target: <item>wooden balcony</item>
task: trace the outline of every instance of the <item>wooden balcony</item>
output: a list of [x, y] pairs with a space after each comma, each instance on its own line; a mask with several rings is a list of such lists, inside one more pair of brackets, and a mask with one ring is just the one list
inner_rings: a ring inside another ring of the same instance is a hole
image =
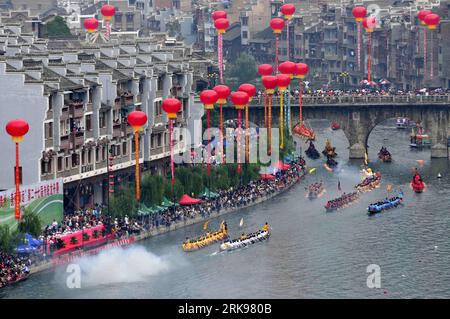
[[84, 103], [79, 101], [75, 102], [70, 102], [69, 105], [69, 109], [70, 115], [74, 118], [80, 118], [84, 116]]
[[63, 150], [69, 150], [71, 145], [69, 137], [69, 135], [64, 135], [66, 136], [61, 136], [60, 141], [60, 148]]
[[74, 148], [76, 148], [82, 146], [84, 143], [84, 132], [82, 131], [80, 132], [72, 133], [72, 144]]

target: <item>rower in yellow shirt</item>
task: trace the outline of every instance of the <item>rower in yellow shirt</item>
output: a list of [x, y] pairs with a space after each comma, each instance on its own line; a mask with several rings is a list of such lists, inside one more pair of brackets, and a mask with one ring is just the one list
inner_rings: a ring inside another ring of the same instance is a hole
[[266, 222], [264, 226], [263, 225], [262, 229], [264, 232], [269, 232], [270, 228], [269, 224]]

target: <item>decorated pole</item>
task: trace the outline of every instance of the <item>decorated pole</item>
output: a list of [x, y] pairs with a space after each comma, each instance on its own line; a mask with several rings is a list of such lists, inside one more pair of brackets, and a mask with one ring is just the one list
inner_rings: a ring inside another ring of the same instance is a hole
[[264, 76], [262, 79], [263, 86], [264, 86], [266, 90], [266, 94], [268, 97], [268, 117], [267, 121], [268, 135], [268, 154], [271, 155], [272, 148], [271, 147], [271, 140], [272, 136], [271, 132], [272, 126], [272, 114], [271, 110], [272, 104], [272, 97], [275, 91], [275, 89], [277, 85], [277, 78], [278, 77], [269, 75], [270, 76]]
[[425, 26], [424, 30], [423, 28], [423, 61], [424, 75], [424, 79], [426, 78], [427, 70], [427, 29], [425, 21], [425, 17], [430, 14], [432, 14], [432, 11], [428, 10], [420, 10], [418, 13], [418, 18], [420, 22], [421, 25]]
[[290, 106], [290, 93], [289, 95], [290, 87], [290, 82], [293, 78], [296, 68], [296, 64], [290, 61], [286, 61], [279, 65], [279, 72], [289, 77], [289, 83], [288, 85], [289, 89], [285, 88], [284, 90], [278, 90], [284, 95], [286, 94], [287, 101], [283, 104], [283, 95], [280, 101], [280, 114], [283, 114], [282, 109], [285, 108], [285, 120], [281, 115], [280, 121], [280, 125], [283, 126], [281, 140], [281, 148], [285, 147], [283, 141], [284, 137], [284, 126], [283, 119], [288, 124], [290, 132], [290, 109], [287, 107]]
[[247, 93], [249, 97], [249, 101], [248, 102], [245, 106], [245, 159], [246, 163], [249, 163], [249, 107], [248, 103], [252, 102], [253, 95], [254, 97], [256, 93], [256, 88], [254, 85], [250, 84], [242, 84], [238, 89], [238, 91], [241, 91]]
[[352, 13], [357, 23], [357, 55], [358, 69], [361, 70], [361, 24], [366, 16], [367, 12], [366, 8], [361, 6], [358, 6], [353, 8]]
[[436, 29], [440, 22], [440, 16], [436, 14], [432, 13], [425, 16], [424, 21], [431, 32], [430, 33], [430, 77], [431, 81], [433, 79], [434, 65], [433, 43], [434, 34], [432, 31]]
[[207, 168], [206, 174], [209, 178], [210, 174], [210, 142], [211, 138], [210, 131], [210, 111], [214, 109], [214, 105], [218, 100], [219, 96], [215, 90], [205, 90], [201, 92], [200, 97], [201, 102], [202, 102], [207, 113], [207, 136], [208, 140], [207, 149], [207, 160], [206, 158]]
[[309, 68], [307, 64], [303, 63], [298, 63], [297, 65], [296, 63], [295, 75], [299, 80], [299, 116], [300, 126], [304, 125], [303, 124], [302, 108], [302, 104], [303, 88], [302, 83], [306, 76], [309, 71]]
[[140, 202], [140, 177], [139, 154], [139, 135], [143, 130], [143, 126], [147, 123], [148, 117], [144, 112], [140, 111], [132, 111], [128, 116], [128, 122], [133, 128], [134, 133], [135, 137], [135, 150], [136, 172], [135, 170], [136, 178], [136, 198], [137, 202]]
[[285, 23], [283, 19], [279, 18], [273, 18], [270, 23], [270, 26], [273, 30], [273, 34], [274, 32], [276, 40], [275, 47], [275, 71], [278, 72], [279, 52], [279, 36], [283, 30], [284, 26]]
[[[259, 73], [261, 77], [273, 75], [273, 67], [269, 64], [261, 64], [258, 68], [258, 73]], [[267, 117], [267, 95], [265, 91], [264, 94], [264, 120], [265, 126], [266, 128], [268, 124]]]
[[280, 93], [280, 149], [284, 149], [284, 130], [283, 109], [284, 105], [283, 104], [283, 97], [286, 90], [289, 85], [291, 80], [289, 75], [283, 74], [278, 74], [277, 77], [276, 75], [277, 79], [278, 90]]
[[368, 36], [368, 53], [367, 64], [368, 82], [370, 85], [371, 81], [371, 46], [372, 48], [371, 41], [371, 36], [376, 26], [376, 20], [375, 16], [365, 17], [362, 23], [363, 26]]
[[228, 98], [230, 94], [230, 90], [228, 86], [223, 85], [219, 85], [213, 88], [213, 90], [218, 94], [218, 98], [217, 103], [219, 104], [220, 110], [220, 122], [219, 126], [220, 130], [220, 141], [219, 145], [220, 149], [220, 163], [224, 163], [223, 150], [223, 105], [228, 102], [227, 101], [227, 97]]
[[169, 124], [169, 138], [170, 156], [171, 178], [171, 184], [174, 185], [174, 164], [173, 141], [173, 122], [181, 108], [181, 103], [178, 99], [174, 98], [170, 98], [163, 100], [162, 107], [163, 111], [167, 113]]
[[111, 29], [110, 22], [115, 14], [115, 7], [111, 5], [107, 4], [104, 4], [101, 9], [101, 13], [104, 17], [105, 21], [106, 34], [105, 35], [106, 40], [109, 40], [110, 38]]
[[25, 121], [20, 119], [16, 119], [8, 122], [6, 126], [6, 130], [7, 132], [15, 143], [15, 159], [16, 163], [15, 168], [15, 187], [14, 210], [14, 219], [19, 220], [21, 215], [20, 210], [21, 197], [20, 192], [20, 173], [19, 150], [19, 144], [23, 139], [24, 135], [28, 134], [29, 128], [29, 124]]
[[237, 154], [238, 170], [238, 174], [241, 174], [241, 155], [240, 148], [241, 116], [241, 110], [243, 110], [248, 103], [249, 101], [249, 97], [247, 93], [242, 91], [238, 91], [236, 92], [232, 92], [231, 95], [231, 99], [236, 108], [238, 112], [238, 118], [237, 139]]
[[287, 35], [286, 39], [287, 53], [287, 58], [289, 61], [290, 57], [290, 46], [289, 42], [290, 40], [289, 27], [290, 21], [291, 21], [296, 10], [295, 6], [292, 4], [283, 4], [285, 5], [281, 6], [280, 10], [283, 14], [285, 19], [286, 19], [286, 25]]
[[217, 30], [218, 34], [218, 54], [219, 74], [219, 78], [221, 83], [223, 83], [223, 34], [225, 33], [229, 26], [229, 21], [225, 18], [219, 18], [214, 21], [214, 24]]

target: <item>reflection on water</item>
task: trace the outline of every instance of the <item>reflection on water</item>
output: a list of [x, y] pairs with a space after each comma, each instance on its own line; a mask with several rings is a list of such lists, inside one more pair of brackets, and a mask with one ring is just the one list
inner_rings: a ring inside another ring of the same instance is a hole
[[[100, 285], [85, 284], [81, 289], [68, 289], [65, 285], [65, 269], [39, 274], [20, 284], [0, 291], [1, 297], [28, 298], [277, 298], [283, 297], [290, 298], [387, 298], [450, 297], [450, 273], [449, 269], [450, 243], [448, 239], [450, 232], [450, 172], [447, 160], [430, 160], [430, 151], [410, 151], [408, 144], [408, 132], [397, 130], [392, 120], [374, 128], [369, 139], [371, 167], [382, 172], [382, 187], [364, 195], [349, 208], [333, 213], [325, 213], [324, 206], [326, 201], [339, 195], [337, 184], [339, 179], [344, 192], [349, 192], [360, 179], [361, 160], [348, 162], [348, 143], [341, 131], [331, 131], [328, 121], [312, 121], [311, 124], [318, 134], [317, 149], [322, 151], [327, 136], [337, 148], [341, 169], [338, 174], [327, 172], [323, 167], [324, 157], [314, 161], [308, 160], [308, 166], [318, 168], [308, 179], [287, 192], [261, 205], [225, 216], [232, 236], [237, 236], [242, 232], [254, 231], [268, 221], [273, 229], [273, 234], [267, 242], [257, 244], [249, 248], [228, 253], [217, 253], [218, 244], [192, 253], [182, 253], [180, 244], [185, 237], [200, 233], [203, 225], [198, 224], [147, 240], [138, 244], [151, 253], [145, 258], [135, 258], [138, 268], [144, 275], [132, 282], [121, 280], [102, 281]], [[405, 191], [405, 206], [371, 217], [365, 212], [369, 203], [385, 197], [388, 182]], [[419, 166], [417, 160], [425, 160], [424, 167], [420, 169], [428, 186], [426, 193], [414, 194], [408, 187], [413, 168]], [[366, 285], [367, 276], [366, 267], [370, 264], [378, 264], [381, 268], [381, 289], [369, 289]], [[327, 191], [323, 197], [312, 201], [305, 198], [306, 184], [323, 179]], [[393, 163], [385, 164], [377, 161], [377, 154], [383, 144], [393, 154]], [[155, 261], [170, 263], [160, 272], [156, 270]], [[113, 265], [96, 263], [97, 272]], [[213, 220], [211, 227], [216, 227], [221, 220]], [[243, 216], [245, 224], [239, 229], [239, 221]], [[439, 172], [444, 176], [439, 181], [436, 177]], [[110, 276], [121, 276], [109, 271]]]

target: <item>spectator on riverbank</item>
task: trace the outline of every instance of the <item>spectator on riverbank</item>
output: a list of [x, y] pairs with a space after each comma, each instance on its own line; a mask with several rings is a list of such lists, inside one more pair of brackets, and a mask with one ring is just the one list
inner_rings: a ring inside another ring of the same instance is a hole
[[8, 285], [22, 279], [22, 278], [26, 277], [29, 272], [28, 268], [31, 264], [31, 260], [25, 257], [15, 256], [0, 252], [0, 288], [4, 287]]

